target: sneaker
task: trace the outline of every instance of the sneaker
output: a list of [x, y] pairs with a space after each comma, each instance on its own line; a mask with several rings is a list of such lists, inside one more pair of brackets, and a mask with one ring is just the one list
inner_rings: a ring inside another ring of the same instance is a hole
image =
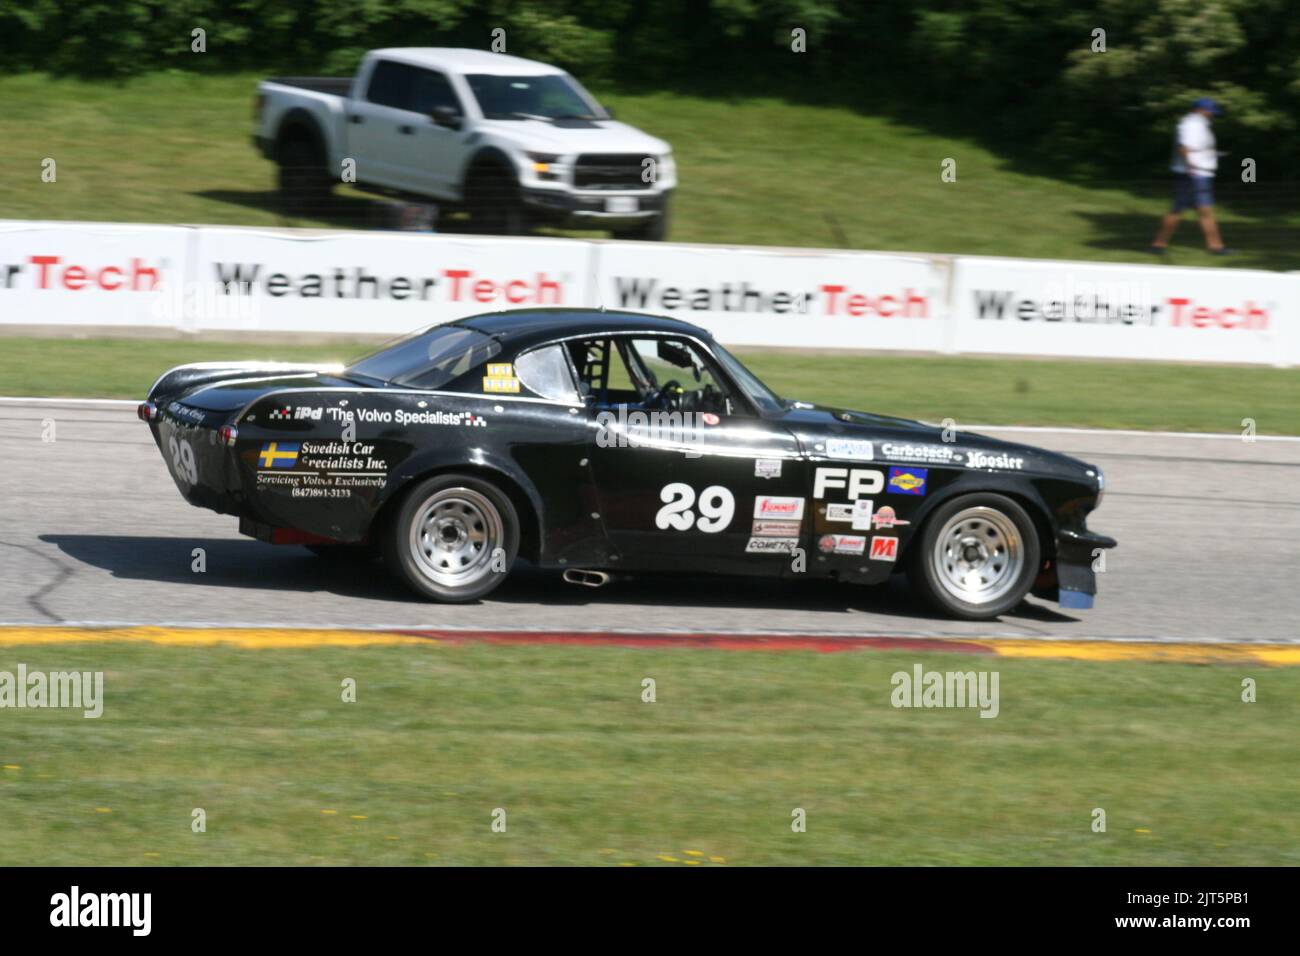
[[1211, 255], [1222, 256], [1227, 256], [1234, 255], [1234, 251], [1230, 248], [1226, 247], [1222, 247], [1215, 249], [1208, 249], [1208, 251]]
[[1162, 256], [1168, 253], [1168, 246], [1160, 246], [1153, 244], [1146, 249], [1149, 253]]

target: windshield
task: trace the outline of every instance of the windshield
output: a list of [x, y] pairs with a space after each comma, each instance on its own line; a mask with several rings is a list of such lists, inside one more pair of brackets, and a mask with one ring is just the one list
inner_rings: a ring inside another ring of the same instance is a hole
[[784, 406], [780, 398], [755, 376], [737, 359], [716, 342], [711, 344], [715, 355], [749, 398], [761, 409], [765, 411], [778, 412], [783, 410]]
[[486, 119], [605, 119], [605, 113], [578, 85], [572, 78], [562, 74], [553, 74], [538, 76], [503, 76], [478, 74], [465, 76], [466, 80]]
[[425, 389], [437, 389], [499, 354], [502, 345], [494, 339], [476, 330], [446, 324], [415, 334], [355, 362], [343, 371], [346, 377], [374, 380], [386, 384]]

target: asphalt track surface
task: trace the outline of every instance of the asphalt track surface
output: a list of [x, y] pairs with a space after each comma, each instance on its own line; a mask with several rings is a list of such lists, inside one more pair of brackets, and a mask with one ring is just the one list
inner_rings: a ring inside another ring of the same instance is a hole
[[[1109, 490], [1089, 525], [1120, 540], [1099, 580], [1098, 606], [1087, 612], [1061, 612], [1056, 605], [1033, 600], [995, 622], [971, 623], [940, 619], [912, 598], [902, 580], [873, 590], [819, 582], [779, 583], [755, 579], [648, 577], [619, 581], [597, 590], [564, 584], [557, 575], [523, 567], [483, 603], [458, 606], [427, 604], [412, 595], [375, 563], [358, 569], [320, 559], [301, 548], [267, 545], [238, 535], [234, 519], [189, 506], [181, 499], [145, 426], [123, 405], [0, 400], [0, 624], [195, 624], [387, 628], [809, 634], [1300, 643], [1300, 441], [1112, 432], [982, 430], [1078, 456], [1105, 469]], [[191, 571], [193, 548], [206, 549], [206, 572]], [[54, 421], [55, 442], [42, 441], [46, 420]]]

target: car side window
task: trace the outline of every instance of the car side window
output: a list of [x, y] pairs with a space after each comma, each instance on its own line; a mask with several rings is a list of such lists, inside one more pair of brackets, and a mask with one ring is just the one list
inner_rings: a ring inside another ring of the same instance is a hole
[[450, 107], [459, 112], [463, 112], [459, 99], [447, 78], [443, 74], [428, 70], [421, 69], [415, 71], [408, 109], [426, 116], [431, 115], [436, 107]]
[[562, 346], [557, 344], [541, 347], [517, 356], [514, 363], [515, 373], [524, 387], [538, 395], [552, 400], [577, 403], [580, 399], [573, 378], [568, 358]]
[[634, 405], [639, 404], [642, 392], [635, 382], [626, 363], [622, 343], [617, 343], [614, 338], [602, 338], [569, 340], [566, 344], [574, 366], [579, 372], [579, 386], [584, 396], [591, 395], [599, 406], [610, 406], [620, 404]]
[[666, 337], [634, 337], [630, 339], [629, 359], [636, 368], [634, 374], [648, 383], [643, 388], [643, 402], [654, 407], [666, 407], [681, 411], [708, 412], [724, 415], [748, 414], [747, 406], [733, 398], [725, 380], [716, 370], [713, 362], [689, 340]]

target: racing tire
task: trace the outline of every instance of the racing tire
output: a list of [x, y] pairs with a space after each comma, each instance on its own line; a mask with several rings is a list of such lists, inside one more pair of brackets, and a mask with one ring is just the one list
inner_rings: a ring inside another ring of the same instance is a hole
[[468, 196], [472, 230], [479, 234], [506, 236], [522, 235], [528, 231], [528, 219], [517, 184], [509, 173], [497, 167], [484, 167], [474, 173], [469, 183]]
[[499, 586], [508, 574], [519, 549], [519, 522], [517, 512], [509, 497], [491, 483], [467, 475], [451, 473], [428, 478], [410, 489], [389, 524], [384, 539], [384, 555], [387, 566], [421, 596], [446, 603], [460, 603], [478, 600]]
[[931, 604], [948, 615], [967, 620], [990, 620], [1018, 606], [1032, 587], [1040, 567], [1041, 547], [1035, 522], [1020, 504], [1005, 496], [993, 493], [972, 493], [945, 502], [930, 515], [910, 549], [908, 579]]
[[328, 204], [333, 184], [324, 167], [324, 162], [318, 151], [310, 142], [300, 139], [291, 139], [282, 144], [278, 152], [278, 186], [280, 203], [285, 212], [307, 215], [320, 211]]

